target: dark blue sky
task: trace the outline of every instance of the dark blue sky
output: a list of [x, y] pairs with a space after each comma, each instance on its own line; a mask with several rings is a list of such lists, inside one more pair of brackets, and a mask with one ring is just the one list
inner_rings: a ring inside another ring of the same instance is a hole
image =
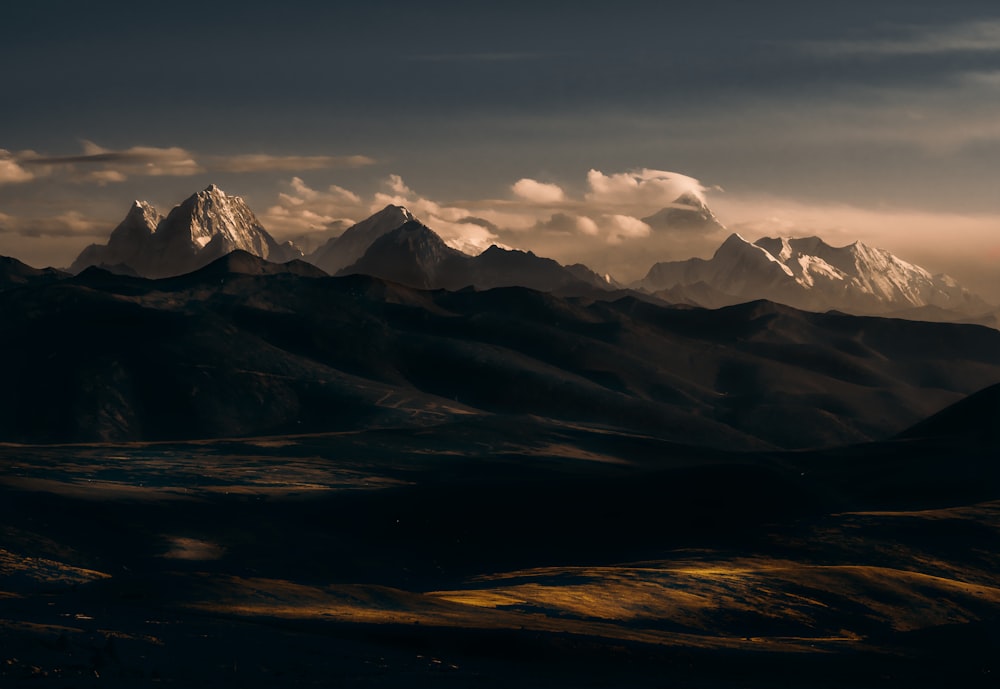
[[[338, 184], [366, 200], [395, 173], [420, 195], [447, 204], [510, 197], [510, 185], [524, 177], [560, 185], [569, 196], [584, 197], [590, 168], [609, 174], [645, 168], [680, 172], [726, 190], [709, 196], [733, 215], [721, 219], [732, 225], [763, 222], [759, 204], [771, 197], [807, 207], [846, 205], [860, 210], [997, 216], [1000, 140], [1000, 8], [994, 3], [859, 2], [855, 3], [730, 2], [532, 3], [376, 2], [350, 3], [23, 3], [0, 9], [0, 149], [8, 151], [0, 173], [0, 254], [27, 233], [49, 233], [68, 212], [80, 222], [65, 225], [60, 251], [67, 252], [74, 232], [115, 220], [135, 195], [169, 206], [211, 181], [246, 196], [255, 208], [271, 207], [295, 176], [316, 191]], [[98, 150], [125, 155], [126, 168], [95, 158], [46, 166], [37, 159], [64, 159]], [[194, 160], [193, 168], [161, 169], [162, 156]], [[232, 163], [232, 156], [260, 155], [255, 165]], [[372, 164], [356, 166], [340, 158], [365, 155]], [[156, 159], [145, 174], [139, 165], [144, 154]], [[45, 245], [38, 239], [29, 250], [39, 256]], [[314, 158], [297, 170], [294, 157]]]

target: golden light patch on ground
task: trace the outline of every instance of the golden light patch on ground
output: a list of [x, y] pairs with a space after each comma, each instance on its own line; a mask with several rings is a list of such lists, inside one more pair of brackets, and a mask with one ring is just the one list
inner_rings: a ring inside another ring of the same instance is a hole
[[628, 465], [629, 462], [617, 457], [588, 451], [569, 444], [550, 443], [527, 449], [521, 449], [521, 453], [527, 456], [544, 457], [555, 457], [610, 464]]
[[298, 442], [289, 438], [261, 438], [259, 439], [251, 439], [246, 441], [247, 444], [253, 447], [268, 448], [273, 448], [294, 447], [298, 445]]
[[82, 633], [84, 630], [80, 628], [61, 625], [27, 622], [29, 621], [0, 618], [0, 630], [11, 631], [17, 633], [33, 634], [54, 637], [64, 633]]
[[115, 481], [106, 481], [68, 478], [61, 480], [31, 477], [7, 476], [0, 478], [0, 484], [21, 490], [52, 493], [69, 497], [91, 500], [125, 499], [140, 500], [189, 500], [193, 498], [190, 491], [185, 488], [163, 486], [151, 487]]
[[[523, 571], [473, 580], [467, 589], [431, 592], [427, 594], [464, 605], [500, 609], [516, 608], [552, 616], [669, 627], [709, 633], [724, 630], [751, 636], [768, 636], [767, 629], [778, 628], [805, 638], [830, 637], [861, 638], [863, 629], [850, 629], [852, 624], [867, 625], [872, 619], [894, 630], [905, 631], [972, 621], [1000, 612], [1000, 588], [914, 572], [878, 567], [801, 565], [782, 561], [764, 562], [746, 561], [739, 563], [652, 567], [644, 566], [550, 568]], [[848, 618], [835, 612], [847, 602], [865, 612]], [[718, 620], [728, 620], [721, 628]]]
[[106, 573], [78, 567], [65, 563], [42, 557], [30, 557], [0, 548], [0, 581], [33, 582], [48, 585], [75, 585], [111, 577]]
[[284, 457], [279, 462], [273, 457], [191, 452], [174, 452], [158, 447], [115, 447], [112, 452], [90, 452], [83, 449], [71, 457], [50, 457], [41, 451], [37, 456], [23, 457], [0, 474], [0, 484], [14, 489], [45, 492], [81, 499], [150, 500], [190, 500], [207, 495], [230, 494], [269, 496], [280, 496], [341, 490], [374, 490], [402, 485], [406, 482], [353, 466], [349, 460], [331, 461], [320, 456]]
[[191, 560], [218, 560], [225, 554], [225, 548], [217, 544], [189, 537], [173, 536], [166, 536], [170, 548], [159, 557], [168, 559]]
[[859, 511], [843, 513], [842, 515], [884, 518], [915, 518], [931, 520], [952, 519], [966, 519], [995, 526], [1000, 526], [1000, 501], [989, 501], [970, 505], [956, 507], [921, 510], [897, 511]]
[[933, 626], [962, 623], [979, 620], [985, 607], [1000, 612], [1000, 588], [971, 583], [915, 572], [868, 566], [834, 566], [808, 568], [809, 584], [822, 589], [836, 591], [866, 606], [872, 616], [877, 616], [897, 631], [912, 631]]
[[306, 586], [286, 581], [229, 577], [204, 581], [206, 587], [200, 598], [187, 606], [201, 612], [259, 618], [276, 617], [286, 619], [373, 625], [415, 625], [458, 629], [528, 631], [575, 635], [649, 644], [698, 648], [752, 648], [767, 651], [819, 653], [856, 641], [855, 637], [848, 635], [755, 638], [720, 634], [702, 634], [615, 623], [609, 620], [577, 619], [554, 616], [538, 612], [468, 604], [433, 594], [421, 594], [378, 586], [340, 585], [321, 588]]

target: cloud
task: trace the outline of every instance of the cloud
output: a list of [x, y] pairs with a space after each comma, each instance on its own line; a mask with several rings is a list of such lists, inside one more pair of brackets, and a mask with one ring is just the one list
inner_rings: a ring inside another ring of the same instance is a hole
[[632, 239], [642, 238], [650, 236], [651, 230], [650, 226], [644, 222], [634, 217], [625, 215], [609, 215], [602, 218], [604, 226], [606, 227], [608, 242], [612, 244], [618, 244], [625, 240]]
[[407, 56], [408, 60], [424, 62], [515, 62], [544, 59], [550, 56], [543, 53], [521, 52], [479, 52], [477, 53], [452, 53], [416, 54]]
[[70, 156], [42, 156], [38, 155], [22, 156], [20, 162], [27, 166], [40, 166], [73, 170], [78, 167], [101, 166], [105, 176], [94, 178], [92, 170], [79, 176], [80, 180], [90, 180], [107, 183], [109, 174], [119, 177], [114, 181], [120, 181], [128, 176], [188, 176], [201, 173], [206, 170], [195, 161], [193, 154], [183, 148], [175, 147], [164, 148], [137, 146], [121, 150], [106, 149], [90, 141], [83, 141], [83, 154]]
[[528, 178], [523, 178], [514, 183], [511, 188], [515, 195], [528, 201], [541, 204], [552, 204], [562, 202], [565, 198], [565, 194], [562, 188], [556, 184], [544, 183]]
[[652, 169], [644, 169], [607, 175], [597, 169], [591, 169], [586, 176], [589, 190], [585, 195], [586, 201], [605, 210], [620, 209], [627, 209], [636, 215], [642, 216], [650, 214], [671, 204], [683, 194], [689, 193], [704, 201], [705, 188], [697, 179], [678, 173]]
[[57, 238], [106, 237], [108, 230], [106, 223], [88, 218], [81, 212], [74, 210], [70, 210], [54, 216], [28, 218], [11, 216], [6, 214], [0, 214], [0, 233], [30, 238]]
[[17, 184], [31, 181], [36, 177], [33, 173], [21, 166], [11, 153], [5, 149], [0, 149], [0, 185], [11, 184]]
[[261, 215], [262, 222], [274, 233], [287, 236], [292, 235], [335, 233], [368, 215], [369, 208], [358, 195], [337, 185], [330, 185], [324, 190], [313, 189], [301, 177], [293, 177], [287, 184], [287, 190], [279, 193], [277, 204], [265, 210]]
[[1000, 20], [978, 20], [944, 26], [924, 27], [906, 27], [895, 35], [851, 40], [815, 41], [801, 44], [807, 52], [823, 55], [895, 55], [902, 56], [933, 55], [949, 53], [987, 52], [1000, 52]]
[[594, 220], [585, 216], [555, 213], [546, 221], [539, 221], [536, 227], [541, 230], [570, 236], [579, 234], [591, 237], [597, 236], [600, 232], [600, 228]]
[[[291, 171], [362, 167], [376, 162], [371, 158], [362, 155], [342, 156], [280, 156], [267, 154], [215, 155], [202, 156], [181, 147], [160, 147], [138, 146], [117, 150], [105, 148], [86, 140], [82, 142], [83, 151], [80, 155], [60, 156], [44, 156], [30, 151], [13, 156], [5, 152], [0, 158], [0, 184], [8, 177], [20, 181], [30, 181], [39, 170], [66, 170], [77, 182], [92, 182], [102, 185], [112, 182], [121, 182], [130, 177], [147, 176], [169, 176], [180, 177], [213, 172], [230, 173], [285, 172]], [[79, 169], [99, 168], [83, 171]]]
[[83, 178], [87, 181], [94, 182], [101, 186], [105, 186], [109, 183], [119, 183], [128, 180], [125, 174], [115, 170], [99, 170], [87, 173]]
[[210, 156], [205, 159], [205, 167], [211, 171], [238, 173], [274, 171], [300, 171], [341, 168], [354, 168], [374, 164], [375, 160], [369, 157], [360, 155], [346, 156], [279, 156], [263, 154], [248, 154], [232, 156]]

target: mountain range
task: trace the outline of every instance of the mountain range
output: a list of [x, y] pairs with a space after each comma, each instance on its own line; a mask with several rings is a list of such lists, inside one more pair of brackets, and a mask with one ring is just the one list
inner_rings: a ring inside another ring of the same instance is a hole
[[512, 286], [526, 287], [545, 292], [606, 290], [610, 288], [608, 281], [582, 265], [563, 266], [551, 259], [539, 257], [531, 252], [507, 249], [494, 245], [477, 256], [471, 256], [448, 246], [437, 234], [417, 220], [410, 220], [374, 240], [361, 257], [354, 263], [338, 271], [338, 275], [361, 274], [374, 276], [418, 288], [455, 290], [470, 286], [479, 289]]
[[[92, 250], [115, 262], [67, 273], [0, 259], [0, 513], [0, 686], [133, 686], [146, 680], [182, 687], [326, 685], [335, 676], [350, 686], [510, 686], [530, 672], [545, 686], [804, 686], [941, 687], [993, 687], [1000, 657], [1000, 464], [1000, 331], [979, 326], [807, 311], [761, 299], [707, 309], [634, 290], [608, 289], [587, 269], [496, 246], [475, 257], [459, 252], [398, 205], [325, 248], [336, 276], [299, 257], [277, 263], [257, 221], [212, 189], [166, 219], [138, 203], [108, 246]], [[876, 305], [930, 301], [921, 271], [877, 250], [734, 237], [711, 260], [690, 264], [699, 282], [666, 288], [678, 301], [729, 300], [762, 288], [781, 295], [843, 281]], [[246, 243], [194, 270], [155, 279], [137, 274], [165, 256], [196, 264], [238, 239]], [[707, 228], [714, 222], [691, 202], [671, 210]]]
[[991, 306], [946, 275], [934, 275], [883, 250], [870, 247], [859, 241], [843, 247], [833, 247], [818, 237], [795, 238], [767, 237], [751, 242], [735, 233], [729, 236], [709, 260], [694, 258], [688, 260], [656, 263], [635, 286], [671, 301], [679, 301], [714, 307], [754, 298], [769, 299], [811, 311], [838, 310], [855, 313], [886, 313], [921, 307], [932, 307], [970, 316], [987, 313]]
[[[978, 326], [913, 322], [806, 312], [762, 300], [715, 310], [651, 303], [635, 295], [605, 292], [595, 296], [565, 296], [517, 287], [426, 291], [359, 274], [332, 278], [303, 260], [276, 264], [237, 250], [194, 272], [160, 281], [120, 275], [93, 266], [78, 275], [0, 291], [0, 318], [7, 328], [0, 346], [0, 371], [9, 392], [0, 403], [0, 441], [144, 440], [340, 430], [387, 425], [424, 425], [472, 415], [529, 414], [575, 423], [595, 423], [684, 442], [735, 448], [806, 447], [876, 439], [897, 432], [990, 383], [1000, 382], [1000, 332]], [[428, 233], [411, 221], [377, 241], [366, 255]], [[435, 246], [445, 257], [433, 265], [511, 260], [511, 253], [496, 249], [473, 259]]]
[[136, 200], [123, 221], [113, 230], [106, 245], [93, 244], [86, 247], [70, 267], [70, 272], [78, 273], [88, 266], [102, 266], [117, 272], [130, 273], [153, 278], [182, 274], [201, 267], [234, 250], [242, 250], [275, 262], [283, 262], [301, 257], [302, 253], [289, 243], [278, 243], [263, 227], [241, 197], [226, 194], [214, 184], [193, 195], [172, 210], [164, 219], [151, 204]]
[[[617, 282], [580, 264], [566, 266], [528, 252], [493, 246], [475, 257], [454, 249], [403, 206], [390, 205], [354, 225], [304, 257], [292, 243], [279, 244], [263, 227], [241, 198], [228, 195], [213, 185], [185, 200], [164, 218], [149, 204], [137, 200], [104, 245], [88, 245], [69, 269], [75, 274], [89, 266], [100, 266], [113, 272], [155, 278], [185, 274], [237, 249], [277, 263], [301, 258], [331, 275], [366, 274], [424, 289], [450, 289], [522, 286], [547, 292], [583, 295], [622, 288]], [[663, 301], [714, 308], [762, 299], [812, 311], [836, 310], [859, 314], [882, 314], [917, 320], [977, 322], [995, 327], [997, 319], [990, 305], [946, 275], [934, 275], [885, 251], [859, 242], [836, 248], [818, 238], [765, 237], [752, 242], [732, 233], [710, 258], [655, 263], [633, 289]], [[726, 229], [701, 198], [686, 193], [669, 206], [643, 220], [658, 232], [673, 231], [677, 236], [720, 232]]]

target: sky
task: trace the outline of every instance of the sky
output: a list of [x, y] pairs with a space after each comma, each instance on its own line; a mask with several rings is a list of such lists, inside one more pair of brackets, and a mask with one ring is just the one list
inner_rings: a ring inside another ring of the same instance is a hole
[[996, 2], [653, 2], [463, 2], [191, 3], [49, 2], [7, 3], [0, 17], [0, 252], [36, 265], [67, 266], [86, 244], [104, 241], [135, 198], [151, 201], [162, 213], [211, 182], [246, 199], [272, 234], [310, 246], [389, 202], [403, 203], [452, 244], [473, 252], [495, 242], [571, 262], [581, 261], [626, 281], [641, 277], [654, 261], [709, 255], [725, 236], [673, 236], [656, 232], [641, 220], [688, 191], [702, 196], [727, 228], [746, 237], [819, 235], [835, 246], [861, 239], [935, 272], [947, 272], [993, 301], [1000, 302], [1000, 11]]

